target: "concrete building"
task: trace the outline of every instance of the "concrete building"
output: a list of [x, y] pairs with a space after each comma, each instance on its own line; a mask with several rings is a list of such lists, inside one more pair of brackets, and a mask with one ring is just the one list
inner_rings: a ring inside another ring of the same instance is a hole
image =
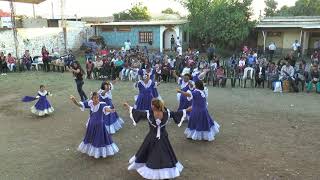
[[114, 22], [98, 24], [94, 24], [92, 25], [95, 29], [96, 34], [103, 37], [108, 47], [112, 47], [117, 48], [123, 47], [125, 41], [130, 40], [132, 47], [139, 46], [146, 46], [150, 49], [158, 50], [163, 51], [171, 48], [171, 36], [172, 34], [176, 40], [178, 36], [179, 37], [182, 47], [188, 46], [189, 42], [189, 36], [188, 31], [184, 30], [184, 26], [186, 26], [187, 22], [186, 20], [157, 20], [159, 21], [127, 22]]
[[296, 16], [294, 17], [267, 17], [261, 20], [256, 27], [256, 29], [258, 32], [258, 38], [257, 42], [259, 49], [267, 50], [270, 43], [273, 42], [277, 45], [277, 52], [275, 53], [286, 54], [292, 50], [292, 45], [296, 39], [301, 45], [303, 54], [310, 54], [316, 47], [320, 38], [320, 16]]

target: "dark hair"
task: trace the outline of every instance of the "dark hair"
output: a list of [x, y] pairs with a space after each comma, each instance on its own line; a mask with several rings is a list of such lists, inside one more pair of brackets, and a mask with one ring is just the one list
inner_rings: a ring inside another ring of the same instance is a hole
[[192, 78], [191, 74], [187, 73], [185, 74], [184, 75], [184, 76], [188, 76], [190, 81]]
[[98, 96], [98, 93], [96, 92], [92, 92], [91, 96], [91, 100], [94, 96]]
[[46, 87], [44, 85], [40, 85], [40, 89]]
[[111, 85], [110, 82], [106, 81], [103, 81], [101, 85], [100, 89], [105, 90], [105, 85]]
[[[81, 66], [79, 62], [80, 61], [74, 61], [73, 64], [77, 64], [77, 69], [80, 69], [81, 73], [84, 74], [85, 74], [85, 72]], [[74, 66], [71, 67], [76, 68]]]
[[195, 86], [197, 88], [195, 89], [204, 90], [204, 85], [202, 81], [200, 80], [199, 80], [195, 82]]

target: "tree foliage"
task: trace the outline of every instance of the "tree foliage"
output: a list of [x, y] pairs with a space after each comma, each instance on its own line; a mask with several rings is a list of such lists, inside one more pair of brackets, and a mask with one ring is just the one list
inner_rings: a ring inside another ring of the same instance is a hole
[[172, 8], [168, 8], [164, 10], [160, 13], [166, 14], [170, 14], [179, 15], [180, 17], [180, 13], [176, 11], [175, 12]]
[[249, 21], [252, 14], [250, 7], [252, 0], [184, 0], [183, 3], [190, 12], [188, 18], [190, 22], [189, 29], [192, 35], [202, 41], [207, 43], [212, 41], [220, 46], [225, 47], [233, 47], [242, 43], [248, 36], [252, 27], [254, 26], [254, 22]]
[[285, 6], [284, 6], [279, 10], [277, 11], [276, 15], [281, 16], [320, 16], [320, 0], [300, 0], [296, 1], [295, 5], [291, 7]]
[[266, 6], [264, 10], [265, 14], [265, 16], [274, 16], [276, 13], [276, 11], [278, 4], [275, 0], [266, 0], [264, 1], [266, 5]]
[[147, 7], [142, 5], [143, 4], [139, 3], [135, 5], [132, 8], [127, 11], [123, 11], [118, 13], [113, 14], [114, 18], [114, 21], [131, 20], [150, 20], [151, 18]]

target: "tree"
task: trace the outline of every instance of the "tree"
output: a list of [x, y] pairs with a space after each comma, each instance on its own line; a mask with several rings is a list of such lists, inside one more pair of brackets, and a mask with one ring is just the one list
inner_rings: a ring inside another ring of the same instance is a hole
[[266, 5], [266, 6], [264, 10], [265, 14], [265, 16], [274, 16], [276, 13], [276, 9], [278, 5], [278, 3], [274, 0], [266, 0], [264, 1]]
[[278, 11], [277, 10], [277, 15], [284, 16], [320, 16], [320, 0], [298, 0], [297, 2], [296, 0], [295, 6], [290, 7], [284, 6]]
[[252, 0], [188, 0], [184, 0], [183, 3], [186, 6], [190, 13], [188, 17], [190, 23], [189, 28], [191, 35], [206, 43], [212, 41], [220, 46], [225, 47], [234, 47], [241, 44], [248, 36], [252, 27], [253, 29], [254, 23], [249, 20], [252, 14], [250, 7]]
[[170, 14], [179, 15], [180, 16], [179, 12], [175, 11], [177, 12], [173, 11], [173, 9], [172, 8], [168, 8], [164, 10], [160, 13], [166, 14]]
[[127, 12], [125, 11], [118, 13], [113, 14], [114, 18], [114, 21], [129, 20], [150, 20], [151, 18], [150, 14], [149, 16], [148, 8], [140, 3], [139, 3], [135, 5], [129, 10]]

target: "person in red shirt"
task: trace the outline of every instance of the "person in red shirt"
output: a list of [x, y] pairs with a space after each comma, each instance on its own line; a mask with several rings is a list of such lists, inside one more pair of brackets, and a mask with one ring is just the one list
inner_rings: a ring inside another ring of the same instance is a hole
[[44, 71], [45, 71], [49, 72], [50, 70], [49, 59], [50, 61], [49, 57], [49, 53], [44, 45], [42, 48], [42, 53], [41, 51], [42, 55], [42, 59], [44, 66]]
[[11, 53], [9, 53], [7, 59], [7, 66], [10, 71], [13, 71], [16, 67], [16, 62], [15, 58], [11, 56]]

